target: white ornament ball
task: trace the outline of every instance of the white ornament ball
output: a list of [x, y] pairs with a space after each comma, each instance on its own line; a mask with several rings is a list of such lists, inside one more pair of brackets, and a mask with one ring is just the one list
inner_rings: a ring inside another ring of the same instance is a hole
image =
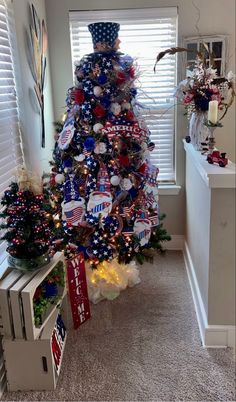
[[122, 110], [130, 110], [131, 108], [131, 104], [128, 102], [124, 102], [124, 104], [123, 102], [121, 106]]
[[126, 178], [125, 177], [122, 181], [121, 187], [123, 187], [121, 188], [127, 191], [131, 189], [132, 187], [132, 183], [130, 179]]
[[79, 154], [79, 155], [74, 157], [74, 158], [77, 162], [81, 162], [84, 161], [85, 157], [85, 155], [83, 154]]
[[62, 184], [65, 180], [65, 176], [62, 174], [57, 174], [55, 177], [55, 182], [58, 184]]
[[93, 127], [93, 131], [96, 133], [100, 132], [101, 130], [104, 126], [100, 123], [96, 123]]
[[102, 95], [102, 88], [99, 86], [95, 86], [93, 90], [95, 96], [98, 97]]
[[103, 142], [100, 142], [96, 143], [96, 145], [94, 151], [95, 154], [102, 154], [106, 153], [107, 147], [105, 143]]
[[118, 186], [120, 182], [120, 177], [116, 175], [115, 175], [111, 177], [110, 181], [113, 186]]
[[116, 102], [111, 104], [111, 108], [110, 109], [112, 113], [116, 116], [118, 116], [120, 114], [121, 110], [121, 105], [118, 103]]
[[100, 142], [99, 145], [100, 154], [102, 154], [106, 153], [107, 147], [105, 143], [104, 142]]

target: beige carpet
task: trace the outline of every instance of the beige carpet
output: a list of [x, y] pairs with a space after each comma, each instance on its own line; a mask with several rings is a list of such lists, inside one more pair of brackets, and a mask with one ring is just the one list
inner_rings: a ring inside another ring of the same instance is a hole
[[105, 300], [92, 308], [92, 319], [86, 323], [77, 331], [70, 331], [61, 374], [56, 392], [28, 392], [6, 393], [3, 400], [36, 401], [56, 400], [61, 401], [198, 401], [235, 401], [234, 386], [234, 363], [231, 357], [231, 351], [222, 349], [205, 349], [201, 347], [199, 332], [187, 277], [181, 252], [168, 252], [165, 257], [158, 256], [154, 265], [146, 264], [140, 268], [142, 281], [140, 285], [124, 291], [119, 298], [111, 302]]

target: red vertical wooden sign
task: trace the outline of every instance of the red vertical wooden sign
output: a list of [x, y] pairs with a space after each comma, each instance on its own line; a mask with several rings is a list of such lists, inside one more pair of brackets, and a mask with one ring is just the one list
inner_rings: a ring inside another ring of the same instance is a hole
[[69, 292], [71, 307], [72, 314], [74, 325], [75, 330], [83, 323], [90, 318], [90, 306], [88, 296], [86, 277], [84, 257], [83, 253], [79, 253], [76, 257], [67, 261], [67, 272]]

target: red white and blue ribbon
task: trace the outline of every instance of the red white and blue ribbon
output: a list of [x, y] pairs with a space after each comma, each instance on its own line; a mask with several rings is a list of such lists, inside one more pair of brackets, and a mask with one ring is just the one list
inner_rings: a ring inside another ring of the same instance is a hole
[[58, 141], [58, 147], [62, 150], [64, 150], [68, 148], [72, 139], [74, 135], [75, 129], [73, 123], [71, 123], [69, 124], [64, 126], [64, 127], [61, 133], [60, 134]]

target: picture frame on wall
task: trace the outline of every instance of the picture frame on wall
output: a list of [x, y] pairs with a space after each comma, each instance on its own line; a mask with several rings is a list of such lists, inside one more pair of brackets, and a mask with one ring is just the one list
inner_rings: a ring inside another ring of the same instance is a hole
[[189, 50], [185, 54], [185, 65], [186, 69], [191, 71], [194, 67], [194, 65], [198, 51], [204, 51], [206, 58], [206, 62], [209, 63], [209, 55], [206, 48], [204, 47], [203, 43], [206, 43], [208, 47], [210, 52], [212, 53], [215, 64], [215, 68], [217, 69], [217, 73], [219, 77], [225, 76], [226, 72], [227, 48], [227, 35], [212, 35], [208, 36], [203, 36], [185, 37], [183, 40], [183, 46]]

